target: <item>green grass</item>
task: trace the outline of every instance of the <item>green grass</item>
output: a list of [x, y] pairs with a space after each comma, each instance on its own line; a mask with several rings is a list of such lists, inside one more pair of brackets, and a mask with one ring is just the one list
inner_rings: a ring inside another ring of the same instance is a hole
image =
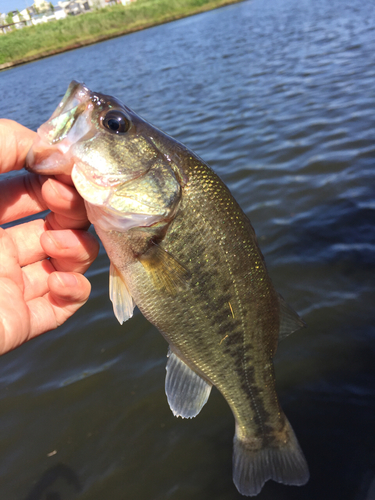
[[119, 5], [98, 10], [79, 16], [70, 16], [65, 19], [23, 28], [0, 36], [0, 64], [17, 62], [41, 57], [76, 46], [84, 45], [122, 34], [208, 10], [230, 3], [234, 3], [241, 0], [138, 0], [126, 6]]

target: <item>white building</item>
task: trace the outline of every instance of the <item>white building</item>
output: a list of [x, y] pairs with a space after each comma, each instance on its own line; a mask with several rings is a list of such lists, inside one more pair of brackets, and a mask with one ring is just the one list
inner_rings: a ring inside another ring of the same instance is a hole
[[33, 5], [37, 12], [43, 12], [49, 10], [50, 10], [50, 3], [45, 0], [34, 0], [34, 4]]
[[16, 24], [20, 22], [20, 18], [18, 14], [14, 14], [16, 15], [12, 15], [12, 19], [13, 23], [17, 23]]
[[67, 17], [67, 14], [64, 9], [59, 6], [56, 6], [54, 10], [54, 15], [56, 20], [63, 19]]
[[27, 9], [25, 9], [20, 12], [16, 11], [12, 11], [12, 23], [16, 24], [16, 29], [20, 29], [24, 27], [26, 25], [31, 25], [31, 18], [29, 13]]
[[29, 12], [27, 8], [26, 8], [19, 12], [22, 17], [20, 18], [26, 21], [30, 21], [31, 19]]
[[[63, 1], [58, 1], [58, 5], [67, 13], [65, 14], [77, 15], [90, 10], [94, 6], [92, 0], [61, 0]], [[105, 0], [98, 0], [99, 2]], [[99, 6], [102, 7], [102, 5]]]

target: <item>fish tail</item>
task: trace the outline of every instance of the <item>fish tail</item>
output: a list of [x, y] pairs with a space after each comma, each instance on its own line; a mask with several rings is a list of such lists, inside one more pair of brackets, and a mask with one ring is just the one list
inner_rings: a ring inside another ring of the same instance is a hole
[[285, 432], [283, 432], [283, 438], [279, 441], [272, 440], [272, 444], [267, 445], [262, 448], [254, 450], [254, 446], [250, 447], [250, 441], [239, 438], [237, 430], [234, 439], [233, 464], [233, 480], [239, 492], [245, 496], [255, 496], [260, 492], [265, 482], [270, 479], [288, 485], [305, 485], [309, 478], [308, 465], [289, 422], [285, 419]]

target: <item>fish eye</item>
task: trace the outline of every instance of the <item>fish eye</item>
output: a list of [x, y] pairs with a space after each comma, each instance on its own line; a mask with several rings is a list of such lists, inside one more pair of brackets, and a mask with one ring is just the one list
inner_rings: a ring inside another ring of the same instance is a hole
[[114, 133], [119, 134], [126, 133], [130, 127], [130, 123], [128, 119], [122, 111], [118, 110], [110, 110], [105, 116], [102, 122], [104, 127], [110, 131]]

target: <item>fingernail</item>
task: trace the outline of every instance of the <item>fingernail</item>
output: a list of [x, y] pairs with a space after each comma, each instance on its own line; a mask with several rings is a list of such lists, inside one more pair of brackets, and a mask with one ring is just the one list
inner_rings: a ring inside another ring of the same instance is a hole
[[51, 230], [46, 232], [47, 235], [57, 247], [61, 249], [74, 248], [81, 244], [80, 240], [74, 232], [70, 230]]
[[53, 179], [49, 179], [48, 181], [53, 190], [57, 193], [57, 195], [67, 201], [71, 201], [74, 199], [75, 195], [75, 191], [72, 187], [57, 181]]
[[62, 286], [67, 287], [75, 287], [78, 285], [78, 281], [75, 275], [70, 273], [66, 273], [56, 272], [55, 274]]

